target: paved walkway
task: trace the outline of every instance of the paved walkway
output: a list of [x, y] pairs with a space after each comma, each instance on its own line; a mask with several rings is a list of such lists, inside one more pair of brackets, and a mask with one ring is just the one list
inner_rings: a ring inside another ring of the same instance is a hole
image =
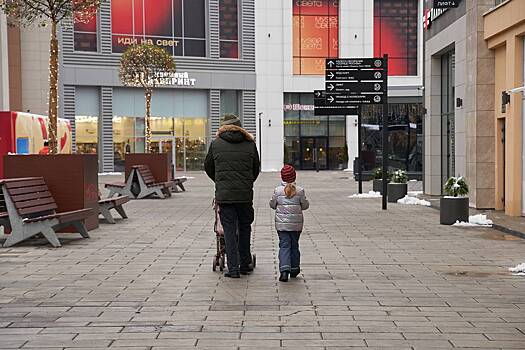
[[438, 211], [429, 208], [392, 205], [387, 213], [380, 211], [380, 200], [348, 199], [357, 186], [344, 172], [299, 173], [299, 181], [305, 185], [312, 205], [306, 216], [306, 230], [301, 239], [303, 274], [289, 283], [277, 283], [277, 240], [272, 228], [272, 213], [266, 203], [277, 180], [277, 174], [264, 174], [257, 185], [255, 233], [253, 239], [258, 265], [254, 275], [231, 281], [210, 270], [216, 243], [212, 232], [211, 185], [200, 173], [188, 185], [188, 191], [168, 200], [146, 200], [130, 202], [127, 208], [130, 219], [115, 225], [102, 225], [88, 241], [69, 237], [62, 248], [53, 249], [40, 240], [0, 251], [0, 349], [49, 349], [184, 349], [188, 348], [229, 349], [275, 349], [283, 347], [301, 349], [388, 348], [393, 349], [462, 348], [525, 349], [525, 277], [511, 276], [505, 268], [525, 261], [525, 240], [503, 240], [498, 232], [486, 229], [470, 230], [438, 226]]

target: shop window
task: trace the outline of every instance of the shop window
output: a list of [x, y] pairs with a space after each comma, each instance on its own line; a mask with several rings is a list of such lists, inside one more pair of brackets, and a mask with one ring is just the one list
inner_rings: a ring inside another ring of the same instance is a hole
[[163, 48], [174, 56], [185, 56], [206, 57], [206, 0], [111, 0], [112, 26], [112, 45], [114, 53], [122, 53], [131, 45], [141, 43], [151, 43]]
[[413, 76], [417, 75], [418, 42], [418, 0], [375, 0], [374, 5], [374, 56], [377, 57], [389, 54], [389, 75], [394, 76]]
[[238, 0], [219, 0], [220, 46], [220, 58], [239, 58], [239, 36], [238, 13]]
[[98, 117], [94, 116], [75, 116], [75, 127], [76, 143], [77, 153], [88, 154], [97, 154], [98, 140]]
[[339, 0], [320, 0], [314, 1], [292, 0], [293, 4], [293, 74], [298, 75], [324, 75], [326, 58], [338, 57], [339, 51]]
[[79, 51], [96, 52], [98, 51], [97, 20], [96, 14], [88, 23], [74, 22], [74, 50]]

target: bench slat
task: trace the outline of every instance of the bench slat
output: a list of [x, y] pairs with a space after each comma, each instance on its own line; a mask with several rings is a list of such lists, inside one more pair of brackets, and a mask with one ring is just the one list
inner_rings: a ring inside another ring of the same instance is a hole
[[39, 206], [22, 209], [18, 209], [18, 213], [23, 216], [30, 214], [34, 214], [46, 212], [51, 211], [53, 211], [57, 209], [57, 207], [55, 203], [51, 203], [53, 204], [47, 204]]
[[13, 189], [22, 187], [26, 187], [37, 186], [46, 185], [44, 179], [42, 178], [30, 178], [32, 179], [23, 180], [21, 179], [17, 181], [18, 180], [9, 181], [5, 182], [4, 185], [7, 189]]
[[31, 200], [35, 198], [35, 194], [37, 194], [37, 198], [43, 198], [52, 197], [51, 193], [48, 191], [45, 191], [41, 192], [33, 193], [17, 195], [12, 195], [11, 197], [14, 202]]
[[105, 186], [105, 188], [112, 187], [116, 187], [123, 188], [127, 185], [124, 183], [106, 183]]
[[37, 198], [29, 200], [23, 201], [14, 201], [15, 208], [20, 209], [28, 209], [34, 207], [38, 207], [44, 205], [53, 204], [56, 208], [56, 203], [52, 197], [48, 197], [46, 198]]
[[7, 188], [8, 194], [11, 196], [40, 192], [43, 192], [48, 191], [48, 187], [44, 184], [45, 185], [26, 187], [15, 188], [11, 189]]

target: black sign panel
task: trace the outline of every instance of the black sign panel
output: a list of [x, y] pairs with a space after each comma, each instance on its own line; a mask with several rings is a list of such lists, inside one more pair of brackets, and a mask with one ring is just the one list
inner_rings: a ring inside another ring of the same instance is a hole
[[357, 58], [355, 59], [326, 59], [326, 71], [325, 75], [326, 79], [325, 87], [326, 95], [326, 104], [329, 106], [339, 106], [369, 104], [381, 104], [385, 102], [387, 88], [386, 83], [387, 79], [384, 58]]
[[459, 5], [460, 0], [434, 0], [434, 6], [432, 7], [439, 9], [453, 8], [457, 8]]
[[324, 78], [328, 81], [346, 81], [350, 80], [363, 81], [369, 81], [384, 80], [384, 72], [380, 70], [369, 70], [349, 69], [344, 70], [327, 70]]
[[326, 70], [354, 69], [383, 69], [384, 65], [384, 62], [382, 58], [358, 58], [354, 59], [326, 59]]
[[356, 115], [358, 112], [358, 106], [328, 106], [326, 100], [326, 96], [325, 91], [321, 90], [314, 90], [314, 115], [318, 116], [337, 115]]

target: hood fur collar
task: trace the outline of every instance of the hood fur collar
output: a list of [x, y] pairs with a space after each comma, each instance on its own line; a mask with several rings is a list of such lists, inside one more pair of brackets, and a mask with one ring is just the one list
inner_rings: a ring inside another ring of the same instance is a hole
[[250, 141], [254, 141], [254, 137], [251, 134], [241, 127], [234, 125], [225, 125], [221, 127], [220, 127], [218, 131], [217, 132], [216, 137], [219, 138], [221, 134], [225, 133], [226, 132], [239, 132], [244, 136], [246, 140]]

